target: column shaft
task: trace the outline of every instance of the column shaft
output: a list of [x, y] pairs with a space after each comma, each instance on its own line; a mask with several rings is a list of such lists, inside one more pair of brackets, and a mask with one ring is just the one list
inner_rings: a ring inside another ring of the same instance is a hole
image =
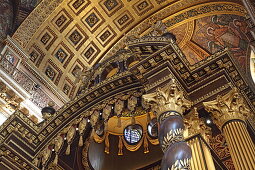
[[245, 125], [244, 122], [240, 121], [231, 121], [226, 124], [223, 128], [223, 132], [225, 136], [227, 144], [228, 144], [233, 162], [236, 169], [250, 170], [255, 168], [255, 147], [250, 136], [249, 135]]
[[191, 166], [192, 170], [215, 170], [214, 162], [213, 161], [212, 156], [209, 149], [206, 144], [202, 141], [200, 137], [196, 137], [188, 141], [189, 146], [190, 145], [192, 152]]

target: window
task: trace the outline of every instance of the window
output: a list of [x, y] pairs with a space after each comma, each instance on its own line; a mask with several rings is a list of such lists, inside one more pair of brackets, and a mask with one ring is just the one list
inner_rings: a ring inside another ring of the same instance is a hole
[[126, 141], [130, 144], [136, 144], [141, 140], [142, 136], [142, 127], [140, 125], [136, 124], [137, 125], [131, 125], [127, 126], [124, 130], [124, 137]]

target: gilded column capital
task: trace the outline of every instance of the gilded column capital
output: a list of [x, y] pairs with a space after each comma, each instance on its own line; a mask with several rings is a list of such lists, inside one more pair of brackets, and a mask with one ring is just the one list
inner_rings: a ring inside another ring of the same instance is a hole
[[161, 114], [168, 112], [177, 112], [178, 114], [182, 114], [183, 112], [191, 107], [192, 103], [192, 102], [186, 99], [185, 98], [183, 95], [183, 91], [178, 90], [177, 86], [174, 80], [170, 82], [163, 87], [161, 87], [157, 88], [155, 92], [148, 94], [143, 95], [144, 102], [149, 105], [151, 106], [152, 110], [156, 112], [157, 113], [157, 117], [159, 118]]
[[208, 143], [208, 137], [212, 135], [211, 132], [211, 128], [207, 127], [203, 120], [199, 118], [199, 115], [197, 111], [197, 109], [195, 106], [194, 111], [193, 111], [184, 117], [184, 121], [185, 127], [188, 131], [188, 135], [184, 137], [189, 137], [194, 135], [197, 134], [201, 134], [201, 135]]
[[215, 119], [216, 120], [215, 123], [222, 128], [222, 127], [227, 121], [237, 119], [241, 120], [245, 120], [248, 115], [250, 112], [250, 111], [247, 106], [246, 106], [243, 98], [239, 92], [238, 92], [237, 88], [233, 88], [232, 90], [225, 95], [223, 96], [219, 95], [215, 100], [207, 102], [203, 102], [203, 104], [208, 112], [212, 112], [213, 116]]

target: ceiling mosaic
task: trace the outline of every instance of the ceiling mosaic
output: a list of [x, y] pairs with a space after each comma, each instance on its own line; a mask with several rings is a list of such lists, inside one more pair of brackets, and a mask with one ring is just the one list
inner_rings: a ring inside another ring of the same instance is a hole
[[8, 32], [9, 33], [10, 33], [12, 29], [13, 21], [13, 14], [12, 3], [7, 1], [0, 0], [1, 5], [0, 8], [1, 13], [0, 16], [0, 42], [2, 42], [6, 37]]
[[172, 32], [177, 36], [177, 42], [190, 63], [194, 64], [215, 53], [226, 48], [228, 48], [233, 56], [244, 70], [247, 65], [247, 58], [250, 38], [246, 35], [249, 33], [249, 28], [246, 22], [245, 23], [245, 18], [240, 16], [227, 14], [221, 15], [214, 15], [201, 18], [187, 23], [170, 30]]
[[[134, 34], [144, 35], [149, 30], [151, 25], [158, 20], [163, 20], [169, 30], [177, 36], [177, 42], [182, 49], [188, 60], [192, 64], [202, 60], [212, 54], [213, 52], [231, 44], [222, 44], [220, 35], [212, 35], [211, 31], [219, 31], [220, 26], [226, 27], [226, 34], [221, 35], [227, 37], [229, 31], [239, 32], [241, 37], [244, 26], [242, 22], [236, 22], [240, 17], [245, 15], [245, 10], [238, 3], [227, 2], [207, 3], [213, 1], [209, 0], [110, 0], [102, 0], [98, 1], [86, 0], [71, 0], [67, 1], [57, 0], [43, 0], [27, 18], [15, 33], [13, 37], [26, 51], [35, 67], [51, 84], [56, 86], [70, 98], [73, 97], [78, 89], [78, 85], [74, 83], [75, 79], [75, 73], [79, 70], [83, 71], [101, 61], [111, 56], [119, 49], [125, 47], [125, 37]], [[228, 38], [237, 39], [233, 47], [233, 53], [239, 46], [240, 48], [237, 55], [235, 52], [236, 58], [241, 59], [247, 45], [245, 37], [237, 38], [238, 34], [234, 35]], [[239, 16], [227, 15], [233, 20], [224, 21], [226, 25], [219, 23], [222, 19], [221, 14], [237, 14]], [[206, 39], [207, 42], [201, 42], [201, 39]], [[214, 23], [215, 16], [218, 22]], [[232, 23], [233, 27], [229, 28]], [[241, 45], [242, 47], [235, 44]]]

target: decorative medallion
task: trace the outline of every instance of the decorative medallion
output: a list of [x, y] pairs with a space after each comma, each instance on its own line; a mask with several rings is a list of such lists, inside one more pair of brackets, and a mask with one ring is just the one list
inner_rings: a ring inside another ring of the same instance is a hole
[[70, 50], [66, 44], [63, 43], [65, 42], [61, 42], [56, 48], [52, 54], [58, 61], [64, 64], [63, 66], [65, 69], [70, 62], [74, 56], [74, 53]]
[[96, 8], [92, 8], [82, 19], [81, 21], [85, 24], [85, 25], [92, 33], [97, 30], [97, 28], [101, 26], [104, 22], [105, 21], [102, 16]]
[[73, 20], [71, 15], [69, 14], [68, 13], [64, 8], [63, 10], [59, 12], [60, 13], [56, 15], [52, 21], [52, 23], [59, 32], [63, 32], [67, 27]]
[[57, 74], [54, 70], [49, 64], [46, 68], [45, 73], [47, 77], [53, 81], [55, 80], [53, 79], [55, 79]]
[[64, 84], [63, 88], [63, 92], [68, 96], [71, 90], [71, 88], [68, 84]]
[[48, 43], [51, 38], [51, 36], [46, 32], [42, 37], [40, 41], [45, 45]]
[[79, 49], [85, 42], [88, 38], [88, 36], [87, 35], [79, 25], [76, 25], [67, 35], [67, 37], [66, 37], [69, 42], [74, 46], [76, 50], [80, 50]]
[[74, 30], [69, 37], [69, 38], [74, 45], [76, 45], [81, 41], [82, 37], [82, 35], [76, 30]]
[[67, 56], [67, 53], [61, 48], [59, 48], [55, 54], [55, 56], [62, 64], [64, 62]]
[[45, 55], [42, 51], [38, 46], [34, 44], [34, 46], [33, 44], [29, 51], [30, 60], [38, 67], [40, 66], [41, 62], [43, 59]]
[[115, 39], [113, 38], [117, 35], [116, 34], [110, 26], [107, 26], [107, 27], [103, 29], [103, 30], [97, 37], [98, 41], [102, 44], [101, 45], [105, 47], [112, 39]]
[[129, 11], [126, 11], [124, 12], [120, 15], [114, 20], [115, 25], [117, 26], [120, 31], [121, 31], [127, 27], [128, 25], [134, 21], [134, 18]]
[[54, 82], [54, 84], [58, 85], [60, 79], [63, 73], [62, 73], [61, 69], [59, 69], [55, 63], [52, 62], [54, 61], [48, 60], [47, 65], [46, 63], [45, 71], [44, 71], [47, 77]]
[[121, 0], [102, 0], [100, 3], [101, 6], [108, 16], [111, 16], [117, 12], [115, 11], [117, 11], [123, 7], [123, 2], [122, 4]]
[[133, 7], [137, 14], [138, 15], [140, 16], [145, 14], [146, 13], [154, 7], [152, 3], [148, 0], [142, 0], [133, 5]]
[[50, 50], [49, 49], [55, 41], [57, 39], [57, 35], [56, 34], [51, 28], [47, 26], [42, 32], [38, 38], [39, 40], [40, 38], [40, 42], [44, 45], [46, 50]]
[[88, 62], [88, 64], [89, 64], [93, 63], [95, 59], [99, 53], [100, 52], [99, 49], [94, 42], [91, 42], [85, 49], [83, 53], [82, 54], [84, 60]]
[[75, 14], [78, 15], [90, 4], [90, 1], [88, 0], [72, 0], [72, 1], [68, 3], [68, 5]]

